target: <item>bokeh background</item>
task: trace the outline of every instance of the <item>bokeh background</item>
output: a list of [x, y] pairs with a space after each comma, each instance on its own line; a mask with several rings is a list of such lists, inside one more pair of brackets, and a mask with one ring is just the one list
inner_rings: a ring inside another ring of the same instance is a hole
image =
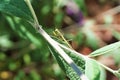
[[[62, 35], [63, 35], [73, 49], [74, 49], [82, 54], [87, 55], [89, 54], [95, 50], [100, 48], [106, 45], [116, 42], [120, 40], [120, 0], [31, 0], [37, 16], [39, 20], [40, 23], [43, 27], [48, 33], [52, 37], [61, 39], [60, 31]], [[30, 24], [29, 24], [24, 20], [22, 20], [17, 17], [4, 13], [0, 13], [0, 80], [69, 80], [63, 72], [58, 65], [56, 61], [49, 51], [45, 40], [34, 30]], [[110, 54], [104, 55], [97, 57], [94, 58], [99, 61], [105, 65], [113, 69], [119, 69], [120, 65], [120, 50], [116, 49], [115, 51], [110, 52]], [[117, 78], [107, 71], [106, 72], [106, 80], [118, 80]]]

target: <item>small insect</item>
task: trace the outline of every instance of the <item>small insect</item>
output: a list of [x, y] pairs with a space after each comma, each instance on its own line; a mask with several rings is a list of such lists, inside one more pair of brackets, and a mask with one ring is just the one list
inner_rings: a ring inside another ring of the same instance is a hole
[[56, 31], [53, 31], [54, 36], [65, 42], [65, 45], [66, 43], [68, 47], [72, 49], [71, 45], [68, 43], [68, 42], [64, 37], [62, 33], [57, 29], [54, 30]]

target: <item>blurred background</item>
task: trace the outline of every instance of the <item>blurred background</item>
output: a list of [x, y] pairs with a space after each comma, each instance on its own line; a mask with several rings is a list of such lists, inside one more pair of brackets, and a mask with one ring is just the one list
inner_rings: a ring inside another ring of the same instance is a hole
[[[85, 55], [89, 54], [95, 50], [100, 48], [106, 45], [116, 42], [120, 40], [120, 0], [31, 0], [36, 13], [40, 23], [43, 27], [48, 33], [51, 37], [61, 39], [61, 34], [63, 35], [73, 49]], [[0, 12], [0, 80], [69, 80], [60, 68], [55, 60], [49, 51], [45, 40], [34, 30], [30, 24], [29, 24], [24, 20], [22, 20], [17, 17], [13, 16], [3, 13]], [[94, 58], [99, 61], [105, 65], [113, 69], [119, 69], [120, 65], [120, 49], [116, 49], [116, 50], [111, 52], [108, 54], [97, 57]], [[106, 80], [118, 80], [117, 78], [110, 73], [106, 71]]]

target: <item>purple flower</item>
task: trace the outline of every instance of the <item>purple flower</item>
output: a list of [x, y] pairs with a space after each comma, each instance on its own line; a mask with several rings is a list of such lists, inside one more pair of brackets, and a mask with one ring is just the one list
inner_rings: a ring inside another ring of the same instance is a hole
[[73, 2], [72, 1], [68, 3], [67, 3], [65, 7], [66, 14], [70, 17], [71, 17], [71, 19], [80, 25], [82, 25], [83, 21], [83, 17], [82, 13], [79, 9], [77, 5]]

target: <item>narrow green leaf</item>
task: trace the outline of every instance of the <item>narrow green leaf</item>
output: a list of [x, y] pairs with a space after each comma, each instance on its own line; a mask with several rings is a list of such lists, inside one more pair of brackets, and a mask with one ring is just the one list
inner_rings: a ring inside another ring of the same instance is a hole
[[6, 13], [19, 17], [25, 19], [29, 21], [32, 21], [33, 20], [30, 12], [29, 9], [25, 3], [24, 0], [0, 0], [0, 11]]
[[113, 30], [113, 35], [116, 39], [120, 40], [120, 32]]
[[85, 69], [85, 73], [86, 75], [89, 79], [90, 80], [105, 80], [105, 75], [103, 75], [104, 73], [102, 70], [101, 66], [97, 64], [94, 60], [90, 59], [88, 59], [87, 61], [86, 59], [86, 63], [85, 67], [86, 65]]
[[120, 72], [119, 71], [115, 71], [114, 73], [116, 77], [120, 80]]
[[114, 60], [116, 65], [119, 65], [120, 63], [120, 49], [116, 49], [118, 50], [113, 51], [111, 55], [113, 56]]
[[117, 43], [114, 43], [104, 47], [97, 50], [91, 53], [89, 56], [94, 57], [94, 56], [98, 56], [104, 54], [105, 54], [112, 51], [117, 49], [120, 48], [120, 42], [115, 42]]
[[[14, 17], [6, 16], [6, 18], [8, 22], [9, 23], [11, 28], [16, 32], [19, 34], [17, 35], [21, 35], [19, 36], [25, 39], [28, 39], [37, 46], [41, 47], [40, 46], [42, 47], [44, 43], [45, 44], [43, 41], [44, 41], [42, 37], [38, 34], [36, 32], [34, 28], [33, 30], [33, 27], [31, 25], [24, 21], [16, 17]], [[39, 37], [38, 38], [38, 36], [39, 36]]]
[[[51, 47], [49, 47], [50, 50], [53, 55], [62, 69], [67, 75], [70, 79], [71, 80], [80, 80], [80, 78], [75, 72], [69, 65], [69, 64], [66, 63], [63, 58], [59, 56], [55, 50]], [[78, 66], [81, 71], [82, 69], [83, 74], [84, 72], [85, 67], [85, 63], [84, 59], [72, 53], [66, 51], [68, 54], [73, 60], [77, 65]]]
[[100, 80], [106, 80], [106, 72], [104, 68], [100, 66], [99, 65], [100, 73]]

